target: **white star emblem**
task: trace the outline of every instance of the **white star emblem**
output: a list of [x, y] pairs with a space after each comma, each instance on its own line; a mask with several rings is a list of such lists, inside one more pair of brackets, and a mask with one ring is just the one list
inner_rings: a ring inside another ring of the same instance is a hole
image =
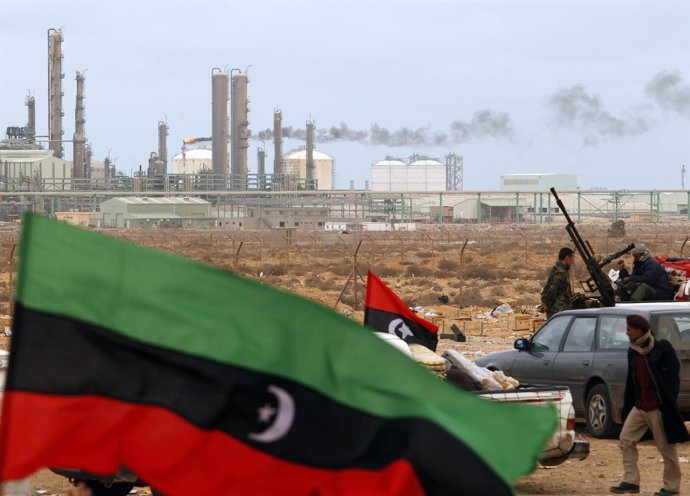
[[271, 404], [266, 403], [265, 405], [258, 409], [258, 422], [263, 423], [268, 423], [275, 414], [277, 410], [270, 405]]

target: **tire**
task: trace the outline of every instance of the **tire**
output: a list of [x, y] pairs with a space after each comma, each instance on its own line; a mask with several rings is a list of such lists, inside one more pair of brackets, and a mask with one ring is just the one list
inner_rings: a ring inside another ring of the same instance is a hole
[[84, 481], [91, 490], [94, 496], [127, 496], [135, 485], [129, 482], [120, 482], [109, 484], [96, 480], [88, 480]]
[[607, 387], [602, 384], [596, 384], [589, 392], [587, 396], [585, 416], [586, 418], [586, 428], [588, 432], [592, 437], [602, 439], [613, 438], [617, 436], [620, 431], [621, 426], [613, 421], [610, 396]]

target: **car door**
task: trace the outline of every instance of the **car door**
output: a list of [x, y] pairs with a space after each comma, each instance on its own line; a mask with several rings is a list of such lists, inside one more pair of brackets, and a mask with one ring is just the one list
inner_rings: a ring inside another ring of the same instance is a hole
[[690, 414], [690, 314], [686, 311], [682, 313], [674, 312], [666, 312], [655, 315], [652, 321], [652, 328], [657, 339], [666, 339], [673, 345], [680, 364], [680, 388], [678, 402], [680, 408], [685, 414]]
[[570, 388], [573, 399], [573, 405], [576, 411], [582, 411], [584, 403], [584, 389], [592, 369], [594, 354], [594, 343], [597, 319], [593, 317], [579, 317], [574, 318], [569, 328], [561, 350], [554, 358], [554, 363], [552, 371], [552, 383], [566, 386]]
[[529, 350], [519, 352], [514, 361], [511, 375], [524, 384], [553, 384], [552, 375], [553, 361], [559, 350], [568, 326], [572, 319], [571, 315], [557, 315], [552, 318], [531, 338]]
[[592, 370], [592, 374], [603, 379], [607, 386], [612, 406], [612, 412], [616, 421], [620, 421], [619, 416], [622, 407], [627, 370], [627, 352], [630, 343], [627, 333], [626, 315], [601, 315], [599, 319], [599, 323], [595, 349], [594, 364]]

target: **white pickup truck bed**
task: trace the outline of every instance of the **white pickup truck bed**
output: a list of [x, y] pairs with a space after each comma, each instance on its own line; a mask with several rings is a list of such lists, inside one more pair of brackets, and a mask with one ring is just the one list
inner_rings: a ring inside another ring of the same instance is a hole
[[556, 405], [560, 419], [559, 425], [548, 442], [544, 447], [539, 461], [542, 465], [551, 466], [557, 465], [570, 458], [585, 459], [589, 453], [589, 442], [576, 440], [574, 429], [575, 419], [571, 393], [567, 386], [535, 386], [527, 387], [521, 386], [515, 389], [502, 390], [477, 391], [476, 394], [493, 401], [528, 403], [537, 405], [551, 402]]

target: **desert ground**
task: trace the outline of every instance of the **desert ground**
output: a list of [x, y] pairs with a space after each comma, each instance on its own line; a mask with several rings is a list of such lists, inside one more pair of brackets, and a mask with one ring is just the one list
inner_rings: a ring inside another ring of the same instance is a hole
[[[218, 266], [242, 276], [256, 279], [313, 300], [361, 322], [367, 269], [376, 273], [410, 306], [439, 323], [443, 335], [448, 336], [448, 327], [454, 323], [466, 331], [467, 342], [458, 342], [445, 338], [440, 340], [438, 352], [452, 346], [472, 359], [489, 352], [512, 348], [513, 339], [529, 335], [543, 317], [535, 310], [546, 274], [561, 246], [573, 246], [562, 224], [554, 225], [513, 225], [424, 226], [417, 232], [389, 233], [239, 232], [167, 229], [140, 231], [104, 231], [109, 235]], [[537, 467], [533, 473], [516, 481], [514, 485], [516, 494], [587, 495], [608, 494], [608, 487], [619, 483], [623, 472], [617, 441], [589, 438], [581, 424], [577, 430], [579, 438], [589, 440], [591, 452], [588, 459], [568, 461], [554, 468]], [[608, 255], [631, 243], [647, 245], [655, 255], [683, 256], [690, 231], [689, 223], [626, 225], [624, 232], [612, 231], [610, 220], [580, 225], [581, 236], [588, 240], [597, 257]], [[19, 248], [19, 234], [16, 228], [0, 229], [0, 325], [11, 326], [12, 300]], [[652, 443], [640, 445], [640, 466], [642, 474], [642, 494], [651, 494], [662, 487], [662, 462]], [[70, 486], [65, 479], [43, 469], [31, 478], [31, 494], [66, 494]], [[690, 443], [679, 446], [684, 480], [684, 493], [690, 494]], [[491, 309], [502, 303], [508, 304], [515, 313], [525, 318], [518, 322], [491, 316]], [[573, 286], [578, 288], [588, 274], [580, 259], [573, 272]], [[0, 349], [10, 349], [12, 339], [0, 332]], [[139, 489], [137, 494], [149, 494], [149, 489]]]

